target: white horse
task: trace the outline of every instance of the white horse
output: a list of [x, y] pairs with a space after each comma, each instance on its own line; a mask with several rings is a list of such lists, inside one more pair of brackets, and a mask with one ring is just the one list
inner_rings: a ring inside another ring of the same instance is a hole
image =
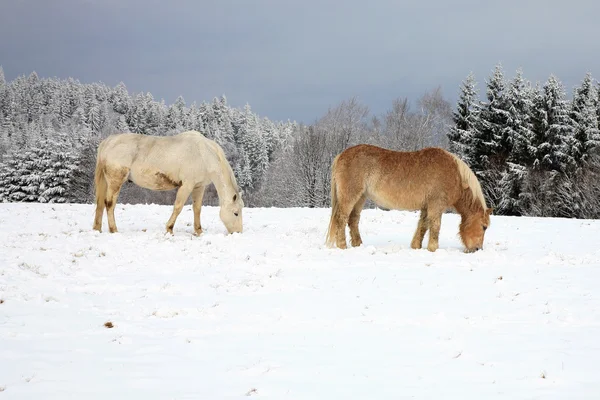
[[235, 177], [222, 149], [216, 142], [207, 138], [197, 131], [187, 131], [177, 135], [163, 137], [129, 133], [112, 135], [103, 140], [98, 147], [95, 175], [96, 203], [96, 210], [93, 229], [101, 231], [103, 212], [106, 206], [109, 232], [117, 232], [114, 215], [114, 210], [120, 190], [124, 182], [128, 179], [141, 187], [153, 190], [169, 190], [178, 188], [173, 211], [166, 225], [166, 231], [172, 234], [175, 221], [191, 193], [193, 199], [194, 229], [196, 235], [201, 234], [200, 211], [206, 186], [212, 182], [217, 190], [220, 206], [220, 217], [229, 233], [242, 232], [242, 209], [244, 205]]

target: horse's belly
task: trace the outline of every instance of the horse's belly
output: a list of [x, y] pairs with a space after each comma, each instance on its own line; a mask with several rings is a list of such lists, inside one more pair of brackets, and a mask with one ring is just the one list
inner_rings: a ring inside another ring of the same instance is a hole
[[417, 210], [421, 209], [422, 205], [422, 200], [403, 193], [373, 193], [369, 192], [368, 197], [375, 202], [378, 206], [389, 209], [408, 210]]
[[179, 187], [182, 185], [182, 181], [164, 172], [155, 169], [147, 168], [132, 168], [130, 175], [130, 179], [137, 185], [152, 190], [171, 190]]
[[400, 185], [397, 183], [387, 182], [383, 182], [373, 187], [368, 188], [368, 197], [372, 199], [379, 206], [390, 209], [409, 210], [420, 210], [422, 207], [426, 196], [423, 192], [423, 187], [415, 184], [406, 184]]

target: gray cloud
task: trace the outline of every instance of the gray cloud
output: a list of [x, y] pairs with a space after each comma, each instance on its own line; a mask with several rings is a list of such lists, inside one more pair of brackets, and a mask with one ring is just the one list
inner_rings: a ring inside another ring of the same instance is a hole
[[414, 99], [426, 91], [441, 85], [446, 96], [454, 101], [461, 82], [471, 70], [475, 73], [481, 90], [496, 63], [501, 62], [510, 77], [521, 66], [527, 79], [544, 82], [551, 73], [556, 74], [570, 90], [588, 71], [600, 78], [600, 67], [597, 16], [600, 7], [594, 0], [558, 3], [538, 0], [494, 2], [463, 0], [448, 2], [443, 0], [417, 1], [289, 1], [277, 0], [153, 1], [131, 0], [126, 1], [22, 0], [3, 5], [0, 17], [0, 62], [8, 79], [35, 70], [41, 76], [73, 77], [85, 82], [102, 81], [110, 85], [123, 81], [130, 91], [147, 91], [169, 103], [182, 94], [187, 102], [209, 100], [224, 93], [232, 105], [241, 106], [248, 102], [256, 112], [273, 119], [288, 119], [310, 122], [341, 101], [355, 95], [377, 113], [384, 112], [394, 98], [407, 96]]

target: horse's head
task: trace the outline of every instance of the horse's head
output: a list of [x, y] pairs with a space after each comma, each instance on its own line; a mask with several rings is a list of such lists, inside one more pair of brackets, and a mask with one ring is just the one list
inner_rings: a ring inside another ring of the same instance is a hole
[[483, 248], [483, 244], [485, 232], [490, 224], [490, 216], [493, 210], [491, 207], [485, 210], [482, 209], [462, 219], [460, 226], [460, 237], [466, 248], [465, 252], [469, 253], [474, 252]]
[[240, 193], [235, 193], [231, 199], [225, 199], [222, 204], [220, 210], [220, 217], [225, 226], [230, 234], [233, 233], [241, 233], [243, 228], [242, 217], [242, 211], [244, 204]]

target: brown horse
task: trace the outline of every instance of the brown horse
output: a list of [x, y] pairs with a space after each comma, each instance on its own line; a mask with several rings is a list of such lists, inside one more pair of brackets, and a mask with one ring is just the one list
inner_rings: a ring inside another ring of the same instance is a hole
[[456, 156], [441, 148], [427, 148], [417, 151], [407, 152], [390, 150], [371, 145], [361, 144], [347, 149], [337, 155], [332, 164], [331, 193], [331, 201], [332, 211], [327, 236], [326, 244], [330, 247], [335, 243], [338, 248], [346, 248], [345, 226], [349, 225], [352, 246], [360, 246], [362, 242], [358, 227], [361, 211], [367, 199], [371, 199], [378, 205], [388, 209], [417, 210], [421, 211], [417, 228], [411, 243], [413, 249], [421, 248], [425, 233], [429, 230], [428, 250], [433, 252], [437, 249], [442, 214], [449, 208], [455, 209], [462, 217], [459, 229], [461, 239], [466, 248], [466, 252], [473, 252], [482, 248], [485, 231], [490, 224], [491, 208], [487, 208], [481, 187], [475, 175], [467, 165]]

